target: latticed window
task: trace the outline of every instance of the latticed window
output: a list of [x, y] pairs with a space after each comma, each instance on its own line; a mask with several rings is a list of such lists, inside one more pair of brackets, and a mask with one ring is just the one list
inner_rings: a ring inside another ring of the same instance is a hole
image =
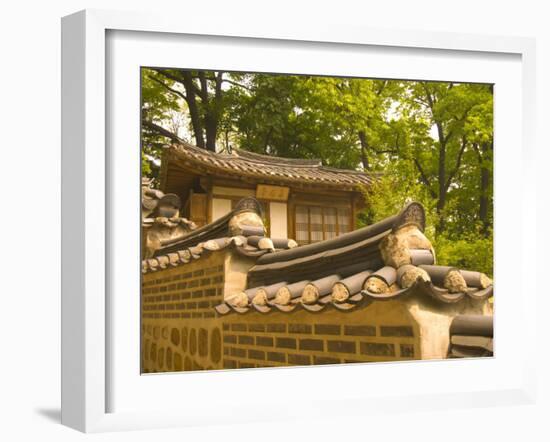
[[338, 228], [339, 234], [341, 234], [346, 233], [350, 231], [350, 222], [351, 210], [348, 208], [339, 208], [338, 211]]
[[350, 231], [351, 218], [351, 210], [348, 208], [341, 208], [314, 206], [297, 205], [295, 208], [295, 240], [300, 244], [307, 244], [333, 238]]
[[[337, 209], [329, 207], [323, 208], [324, 222], [324, 239], [329, 239], [333, 238], [337, 236], [339, 231], [337, 224], [338, 224]], [[349, 225], [349, 217], [345, 220]]]
[[309, 216], [310, 238], [310, 242], [316, 242], [320, 241], [324, 239], [323, 226], [323, 212], [321, 207], [309, 207]]
[[295, 224], [296, 236], [295, 240], [300, 244], [305, 244], [309, 243], [309, 211], [307, 206], [296, 206], [295, 217]]

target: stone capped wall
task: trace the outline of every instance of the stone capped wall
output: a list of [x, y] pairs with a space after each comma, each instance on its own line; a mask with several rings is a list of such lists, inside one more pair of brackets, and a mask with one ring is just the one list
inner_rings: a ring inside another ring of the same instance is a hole
[[242, 315], [237, 313], [218, 317], [213, 307], [223, 302], [227, 260], [226, 252], [213, 252], [187, 264], [145, 274], [142, 283], [142, 373], [301, 365], [348, 363], [419, 359], [421, 355], [418, 327], [404, 304], [399, 301], [377, 302], [345, 312], [331, 308], [315, 314], [304, 310], [287, 313], [276, 311], [266, 314], [252, 311]]

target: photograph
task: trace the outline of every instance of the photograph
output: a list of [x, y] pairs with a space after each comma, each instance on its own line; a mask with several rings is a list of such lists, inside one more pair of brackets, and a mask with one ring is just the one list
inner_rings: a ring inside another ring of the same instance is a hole
[[366, 78], [141, 66], [141, 116], [141, 194], [141, 229], [141, 295], [141, 366], [141, 374], [170, 372], [488, 357], [493, 357], [493, 84], [409, 79]]

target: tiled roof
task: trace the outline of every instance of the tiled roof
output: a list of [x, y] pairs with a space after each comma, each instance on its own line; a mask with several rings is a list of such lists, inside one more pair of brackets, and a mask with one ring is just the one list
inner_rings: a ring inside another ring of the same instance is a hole
[[[388, 267], [384, 267], [375, 272], [367, 269], [345, 277], [335, 275], [311, 281], [305, 280], [290, 284], [280, 282], [271, 285], [252, 288], [245, 291], [250, 302], [246, 306], [238, 305], [226, 302], [217, 306], [216, 311], [223, 315], [231, 312], [244, 313], [251, 311], [267, 313], [275, 309], [284, 312], [291, 312], [297, 309], [302, 309], [313, 312], [318, 312], [330, 307], [340, 310], [350, 310], [356, 307], [364, 305], [372, 301], [383, 301], [399, 299], [414, 294], [429, 297], [443, 303], [453, 303], [461, 301], [466, 297], [476, 300], [484, 300], [493, 295], [493, 285], [485, 288], [468, 286], [464, 291], [454, 293], [429, 281], [425, 281], [420, 278], [407, 288], [400, 288], [396, 283], [397, 273], [395, 269], [389, 271]], [[375, 293], [363, 288], [368, 278], [385, 278], [392, 289], [384, 293]], [[314, 302], [306, 300], [307, 290], [311, 287], [315, 287], [319, 297], [310, 297]], [[338, 299], [338, 292], [342, 286], [348, 291], [347, 296]], [[267, 302], [255, 303], [257, 294], [263, 295]], [[436, 272], [447, 267], [439, 266], [429, 266]], [[285, 292], [289, 295], [286, 298], [280, 294]]]
[[493, 356], [494, 352], [493, 347], [493, 317], [481, 315], [458, 315], [453, 320], [450, 327], [450, 333], [449, 358], [456, 358], [481, 357]]
[[422, 232], [425, 224], [424, 210], [419, 203], [411, 203], [400, 213], [367, 227], [354, 231], [333, 239], [260, 256], [248, 273], [248, 289], [227, 299], [215, 308], [220, 315], [232, 312], [243, 313], [251, 311], [266, 313], [275, 310], [290, 312], [301, 308], [315, 313], [329, 307], [344, 310], [349, 310], [374, 300], [393, 300], [414, 294], [426, 296], [444, 303], [456, 303], [467, 297], [479, 300], [487, 299], [493, 292], [492, 281], [482, 273], [435, 265], [433, 251], [429, 249], [408, 249], [410, 262], [397, 268], [384, 264], [381, 252], [381, 244], [390, 233], [398, 231], [403, 227], [414, 225]]
[[163, 254], [142, 261], [142, 273], [152, 272], [189, 263], [202, 257], [205, 253], [218, 251], [228, 249], [232, 249], [241, 254], [248, 257], [257, 257], [267, 253], [273, 253], [277, 251], [291, 248], [297, 246], [296, 241], [285, 239], [277, 239], [254, 235], [249, 236], [239, 235], [240, 236], [217, 238], [204, 241], [192, 246], [182, 248], [176, 251]]
[[[164, 242], [161, 248], [156, 252], [156, 256], [180, 251], [187, 248], [195, 246], [202, 242], [210, 240], [222, 240], [231, 235], [229, 223], [233, 217], [243, 212], [252, 212], [261, 216], [261, 207], [257, 200], [253, 198], [242, 198], [232, 211], [217, 220], [202, 227], [194, 229], [193, 231], [178, 238], [171, 239]], [[254, 235], [263, 236], [265, 231], [263, 227], [253, 226], [249, 226], [242, 232], [244, 236], [252, 236]]]
[[[389, 217], [374, 224], [348, 233], [335, 238], [314, 243], [260, 257], [249, 271], [248, 278], [249, 287], [256, 287], [262, 285], [268, 285], [285, 280], [289, 282], [297, 282], [303, 280], [314, 280], [334, 273], [343, 276], [349, 276], [356, 272], [371, 269], [378, 269], [384, 265], [380, 251], [380, 244], [384, 238], [397, 228], [412, 224], [416, 225], [423, 231], [425, 224], [424, 210], [419, 203], [410, 203], [399, 214]], [[412, 261], [418, 264], [422, 263], [421, 258], [423, 251], [414, 252], [413, 260], [418, 257], [419, 261]]]
[[233, 149], [232, 154], [210, 152], [187, 143], [181, 143], [169, 147], [168, 158], [184, 164], [202, 172], [215, 175], [241, 177], [245, 176], [259, 179], [268, 182], [292, 184], [292, 183], [317, 184], [327, 187], [337, 187], [344, 190], [356, 190], [358, 186], [371, 184], [374, 177], [360, 171], [340, 169], [322, 166], [321, 161], [317, 160], [290, 159], [258, 154], [237, 149]]

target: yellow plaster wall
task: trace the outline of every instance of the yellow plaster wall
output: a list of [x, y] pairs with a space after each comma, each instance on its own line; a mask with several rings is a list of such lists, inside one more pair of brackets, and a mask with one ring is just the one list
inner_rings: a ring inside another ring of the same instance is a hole
[[442, 359], [446, 357], [448, 351], [449, 341], [449, 329], [453, 318], [460, 314], [491, 315], [490, 303], [486, 300], [482, 301], [476, 301], [466, 297], [462, 301], [455, 303], [447, 304], [427, 298], [426, 296], [412, 296], [404, 301], [407, 309], [417, 323], [419, 324], [421, 349], [420, 359]]

